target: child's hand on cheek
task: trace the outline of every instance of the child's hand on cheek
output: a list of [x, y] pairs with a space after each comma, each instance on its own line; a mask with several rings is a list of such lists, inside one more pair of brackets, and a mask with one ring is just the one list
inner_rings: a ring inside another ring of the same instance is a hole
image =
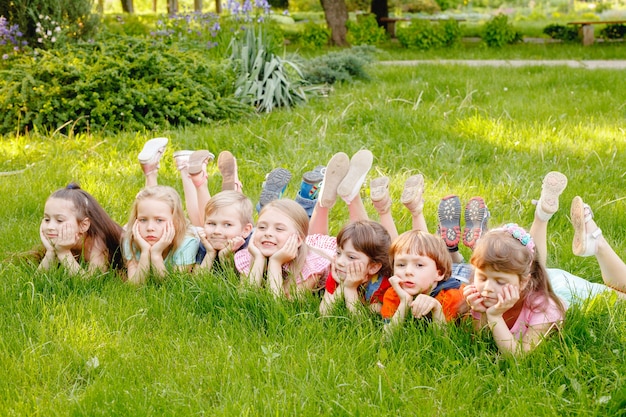
[[263, 254], [261, 252], [254, 242], [254, 238], [252, 238], [247, 248], [253, 259], [257, 259], [264, 258]]
[[361, 262], [351, 262], [348, 266], [344, 286], [352, 288], [356, 288], [367, 281], [368, 278], [366, 273], [366, 269], [365, 265]]
[[167, 221], [165, 225], [163, 232], [159, 240], [154, 244], [152, 248], [153, 252], [162, 254], [171, 244], [174, 240], [175, 232], [174, 226], [172, 221]]
[[44, 224], [43, 221], [40, 227], [40, 237], [43, 245], [47, 252], [53, 252], [54, 250], [54, 242], [49, 239], [45, 234], [44, 229]]
[[208, 255], [209, 254], [215, 255], [217, 251], [216, 251], [208, 240], [205, 232], [203, 228], [198, 230], [198, 234], [201, 243], [206, 250]]
[[486, 307], [483, 303], [483, 298], [478, 290], [475, 285], [471, 284], [465, 287], [463, 291], [464, 297], [472, 310], [479, 313], [483, 313], [487, 311]]
[[[418, 319], [422, 318], [432, 312], [433, 312], [433, 318], [438, 315], [442, 315], [442, 307], [438, 300], [428, 295], [424, 294], [420, 294], [415, 297], [415, 300], [411, 304], [412, 313], [414, 317]], [[443, 318], [445, 322], [445, 317], [443, 317]]]
[[230, 255], [237, 251], [246, 241], [241, 237], [237, 236], [232, 239], [228, 240], [225, 247], [217, 253], [219, 257], [222, 261]]
[[77, 225], [73, 224], [70, 222], [65, 222], [60, 228], [58, 236], [54, 245], [57, 251], [68, 251], [77, 244], [80, 239], [80, 236], [77, 229]]
[[140, 232], [139, 229], [139, 222], [136, 220], [133, 226], [132, 233], [133, 231], [133, 238], [134, 242], [138, 245], [141, 252], [145, 252], [150, 250], [150, 244], [142, 237]]
[[336, 255], [335, 255], [332, 260], [331, 263], [331, 274], [334, 281], [338, 284], [345, 280], [345, 276], [343, 279], [339, 277], [339, 274], [337, 273], [336, 266]]
[[511, 284], [506, 284], [502, 290], [502, 294], [498, 295], [498, 302], [486, 310], [487, 314], [493, 316], [500, 316], [510, 309], [516, 304], [520, 297], [519, 291], [518, 287]]
[[402, 303], [403, 302], [409, 304], [413, 301], [413, 297], [409, 294], [402, 288], [400, 284], [402, 281], [400, 278], [395, 275], [388, 279], [392, 287], [396, 292]]
[[279, 263], [283, 265], [293, 260], [297, 255], [298, 250], [299, 246], [298, 235], [294, 234], [289, 236], [285, 243], [283, 247], [273, 254], [270, 259]]

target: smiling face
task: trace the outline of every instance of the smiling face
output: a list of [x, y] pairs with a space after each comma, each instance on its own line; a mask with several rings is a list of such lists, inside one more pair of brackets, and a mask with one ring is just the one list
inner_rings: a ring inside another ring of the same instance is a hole
[[[277, 209], [272, 207], [265, 207], [257, 222], [257, 227], [253, 237], [254, 244], [260, 251], [264, 257], [270, 257], [284, 246], [287, 240], [291, 235], [298, 234], [298, 230], [294, 222], [289, 219], [284, 213]], [[303, 240], [299, 238], [299, 247]]]
[[395, 254], [393, 266], [394, 275], [401, 279], [400, 286], [410, 295], [415, 296], [419, 294], [428, 294], [435, 287], [437, 282], [441, 281], [445, 277], [437, 269], [435, 261], [428, 256], [405, 253]]
[[485, 307], [489, 308], [498, 302], [498, 295], [502, 295], [503, 289], [508, 283], [516, 287], [521, 291], [525, 288], [526, 281], [521, 281], [519, 276], [517, 274], [508, 272], [500, 272], [488, 267], [485, 268], [475, 268], [474, 273], [474, 278], [473, 283], [480, 294], [483, 298]]
[[252, 224], [248, 223], [244, 224], [239, 217], [230, 210], [226, 208], [219, 208], [206, 216], [204, 228], [207, 238], [212, 247], [218, 251], [224, 249], [228, 240], [238, 237], [247, 238], [252, 228]]
[[[46, 202], [44, 209], [44, 216], [42, 220], [42, 228], [45, 235], [50, 241], [54, 243], [59, 235], [60, 230], [63, 225], [69, 223], [78, 227], [81, 228], [81, 224], [76, 216], [76, 210], [72, 201], [60, 198], [49, 198]], [[86, 230], [80, 230], [86, 233]]]
[[344, 240], [343, 247], [337, 247], [336, 254], [333, 260], [334, 273], [335, 277], [341, 280], [345, 279], [348, 270], [348, 266], [352, 263], [361, 263], [365, 266], [368, 277], [377, 273], [381, 269], [381, 264], [377, 263], [372, 263], [370, 258], [364, 253], [355, 249], [351, 240], [352, 239]]
[[157, 199], [147, 198], [137, 202], [137, 220], [141, 237], [145, 240], [152, 246], [160, 239], [164, 232], [166, 223], [173, 221], [173, 215], [172, 210], [168, 204]]

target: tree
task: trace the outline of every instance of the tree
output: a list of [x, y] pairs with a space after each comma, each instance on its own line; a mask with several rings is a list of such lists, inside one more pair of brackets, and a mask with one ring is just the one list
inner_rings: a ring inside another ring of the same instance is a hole
[[121, 3], [123, 12], [132, 14], [133, 12], [134, 14], [134, 9], [133, 0], [121, 0]]
[[198, 13], [200, 13], [202, 12], [203, 2], [202, 0], [194, 0], [194, 11]]
[[349, 45], [346, 38], [347, 32], [346, 24], [348, 20], [348, 12], [345, 0], [321, 0], [321, 4], [324, 10], [326, 22], [331, 31], [331, 43], [337, 46], [347, 46]]
[[389, 10], [387, 0], [371, 0], [371, 13], [375, 15], [379, 26], [385, 26], [383, 22], [381, 22], [381, 18], [389, 17]]
[[178, 13], [178, 0], [168, 0], [167, 5], [167, 10], [169, 15], [174, 15]]

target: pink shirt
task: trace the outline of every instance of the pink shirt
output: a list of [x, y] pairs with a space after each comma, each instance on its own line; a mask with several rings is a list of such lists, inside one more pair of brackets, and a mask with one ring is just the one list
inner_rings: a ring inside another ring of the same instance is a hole
[[548, 323], [561, 322], [564, 318], [562, 313], [555, 301], [545, 295], [537, 293], [534, 293], [529, 295], [525, 301], [522, 309], [517, 320], [510, 329], [511, 333], [518, 339], [522, 339], [530, 327]]
[[[321, 254], [313, 250], [309, 250], [307, 257], [300, 276], [296, 278], [296, 283], [299, 284], [314, 276], [321, 277], [326, 277], [330, 272], [330, 263], [336, 252], [337, 245], [335, 237], [318, 234], [306, 236], [305, 243], [311, 248], [313, 248], [322, 253]], [[249, 274], [252, 261], [252, 257], [248, 250], [241, 250], [236, 253], [234, 259], [236, 268], [240, 273]], [[282, 269], [287, 269], [290, 264], [285, 264]]]
[[[548, 323], [554, 323], [562, 321], [564, 317], [555, 301], [545, 295], [538, 293], [533, 293], [527, 297], [516, 321], [510, 329], [511, 332], [516, 339], [522, 339], [530, 327]], [[473, 311], [472, 316], [476, 319], [480, 319], [481, 314]]]

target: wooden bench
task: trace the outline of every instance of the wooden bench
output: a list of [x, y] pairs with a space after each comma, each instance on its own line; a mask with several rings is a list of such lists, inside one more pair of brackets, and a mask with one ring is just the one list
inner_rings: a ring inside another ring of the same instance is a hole
[[580, 26], [579, 33], [582, 33], [582, 42], [585, 46], [594, 44], [594, 29], [592, 25], [603, 24], [607, 25], [610, 24], [626, 24], [626, 20], [622, 20], [620, 21], [586, 21], [568, 22], [567, 25], [573, 25]]
[[[414, 18], [414, 19], [406, 17], [383, 17], [379, 20], [386, 25], [386, 29], [389, 34], [392, 38], [396, 38], [396, 22], [403, 21], [419, 20], [440, 21], [450, 20], [449, 19], [437, 18], [430, 18], [426, 19], [420, 18]], [[464, 19], [454, 19], [458, 22], [466, 21]]]

